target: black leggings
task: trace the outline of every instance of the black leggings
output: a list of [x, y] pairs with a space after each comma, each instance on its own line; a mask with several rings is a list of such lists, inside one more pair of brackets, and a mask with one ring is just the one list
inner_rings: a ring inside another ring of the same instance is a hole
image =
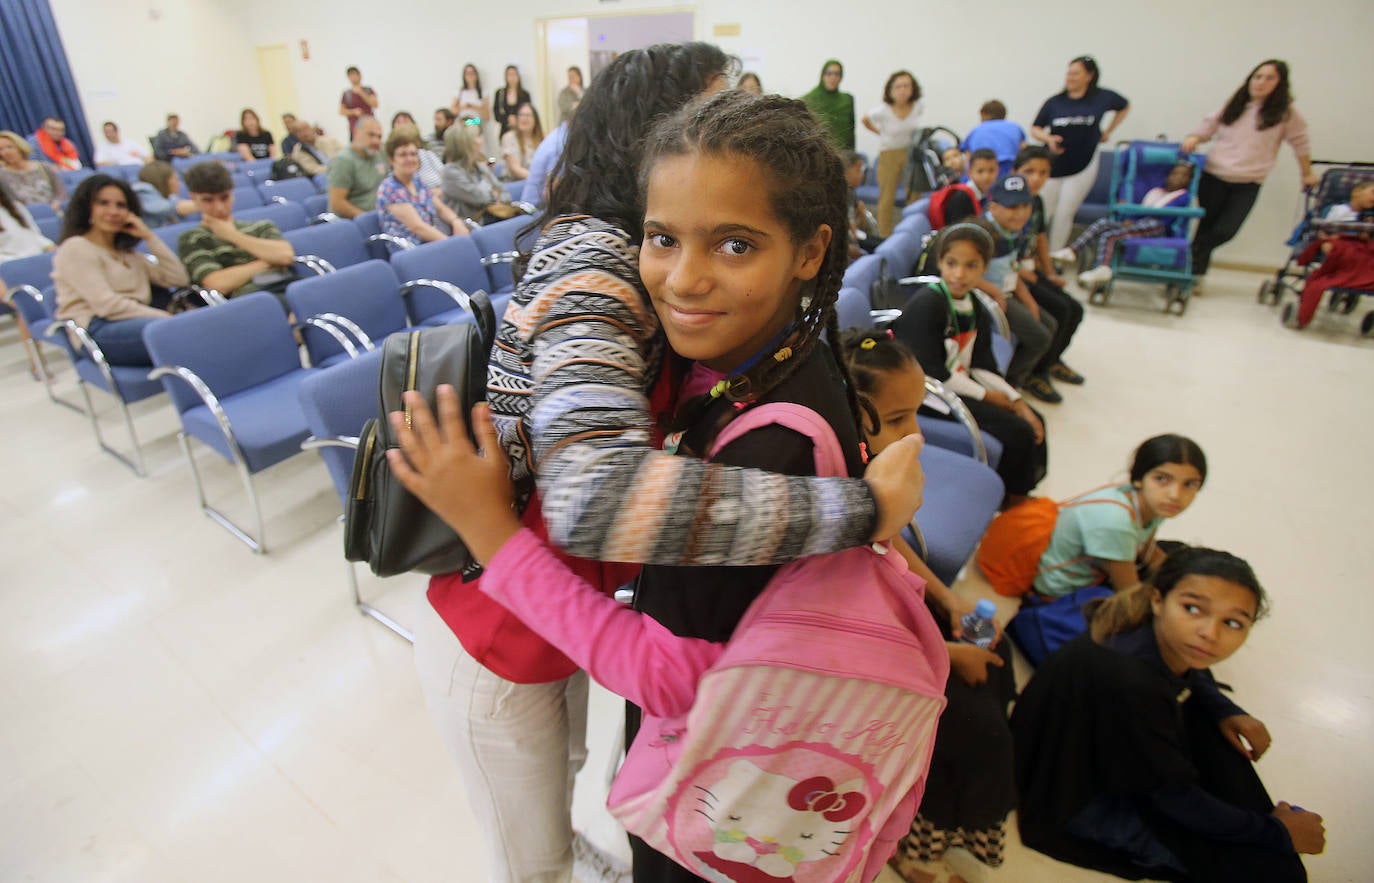
[[[982, 401], [960, 396], [962, 400], [976, 420], [981, 431], [995, 437], [1003, 446], [1003, 452], [996, 470], [1004, 483], [1006, 494], [1028, 495], [1044, 476], [1047, 469], [1047, 442], [1036, 444], [1033, 431], [1029, 423], [1006, 409]], [[951, 414], [945, 414], [929, 409], [923, 409], [920, 413], [948, 420], [958, 419]]]
[[1038, 274], [1036, 280], [1028, 284], [1029, 290], [1040, 309], [1049, 313], [1058, 322], [1048, 350], [1032, 370], [1032, 375], [1043, 375], [1056, 364], [1060, 362], [1084, 316], [1084, 306], [1063, 289]]
[[1199, 203], [1205, 214], [1199, 223], [1192, 245], [1192, 272], [1198, 276], [1205, 275], [1208, 271], [1212, 252], [1235, 237], [1255, 204], [1260, 188], [1260, 183], [1232, 183], [1224, 181], [1205, 171], [1200, 176], [1198, 195]]

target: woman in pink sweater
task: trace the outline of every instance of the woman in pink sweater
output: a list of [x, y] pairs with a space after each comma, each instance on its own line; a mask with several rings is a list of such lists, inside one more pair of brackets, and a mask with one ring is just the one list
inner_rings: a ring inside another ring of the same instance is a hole
[[1192, 247], [1193, 272], [1199, 276], [1207, 274], [1212, 251], [1234, 238], [1253, 207], [1262, 183], [1274, 166], [1282, 141], [1290, 143], [1300, 166], [1304, 186], [1311, 187], [1318, 182], [1312, 170], [1307, 123], [1293, 104], [1287, 63], [1273, 58], [1257, 65], [1222, 110], [1207, 116], [1200, 125], [1182, 141], [1182, 153], [1192, 153], [1201, 142], [1213, 141], [1199, 185], [1198, 198], [1205, 215], [1198, 225]]

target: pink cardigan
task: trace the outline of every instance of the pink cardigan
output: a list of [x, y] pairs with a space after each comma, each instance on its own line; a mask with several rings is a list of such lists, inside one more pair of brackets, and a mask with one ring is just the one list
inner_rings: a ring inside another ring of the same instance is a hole
[[1204, 141], [1212, 140], [1213, 144], [1207, 156], [1205, 171], [1229, 183], [1262, 183], [1274, 166], [1281, 143], [1286, 140], [1299, 158], [1311, 156], [1307, 123], [1295, 106], [1290, 106], [1284, 121], [1263, 131], [1258, 128], [1260, 102], [1251, 101], [1237, 120], [1229, 125], [1221, 124], [1221, 110], [1210, 115], [1190, 134]]

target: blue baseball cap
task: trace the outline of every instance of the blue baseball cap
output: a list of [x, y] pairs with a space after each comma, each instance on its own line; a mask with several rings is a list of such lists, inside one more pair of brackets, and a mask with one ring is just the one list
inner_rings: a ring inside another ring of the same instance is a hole
[[1013, 174], [1002, 177], [993, 184], [987, 195], [988, 200], [1007, 207], [1016, 207], [1022, 205], [1029, 204], [1033, 198], [1028, 182], [1022, 175]]

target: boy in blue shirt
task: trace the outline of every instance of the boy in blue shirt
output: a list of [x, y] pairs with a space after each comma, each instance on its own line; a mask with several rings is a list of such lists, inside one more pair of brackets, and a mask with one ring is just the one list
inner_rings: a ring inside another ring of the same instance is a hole
[[964, 152], [970, 153], [981, 148], [991, 149], [996, 155], [999, 165], [999, 176], [1005, 176], [1012, 173], [1016, 156], [1026, 140], [1026, 134], [1020, 125], [1006, 119], [1007, 109], [1001, 101], [994, 99], [984, 103], [980, 109], [981, 123], [970, 131], [960, 146]]

